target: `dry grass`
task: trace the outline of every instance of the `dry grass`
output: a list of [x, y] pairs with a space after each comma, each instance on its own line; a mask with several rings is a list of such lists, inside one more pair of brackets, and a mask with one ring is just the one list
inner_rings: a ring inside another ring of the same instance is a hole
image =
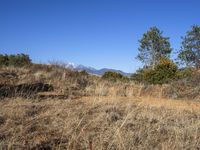
[[200, 148], [200, 108], [198, 103], [194, 102], [188, 103], [184, 101], [160, 100], [137, 98], [95, 97], [84, 97], [84, 98], [73, 100], [61, 100], [49, 99], [41, 101], [35, 100], [36, 101], [21, 98], [9, 99], [0, 102], [0, 115], [3, 121], [0, 121], [0, 135], [1, 147], [6, 145], [11, 148], [11, 147], [15, 146], [21, 149], [37, 149], [41, 148], [52, 149], [88, 149], [91, 144], [93, 149], [196, 149]]
[[167, 93], [165, 90], [171, 87], [167, 85], [163, 86], [149, 86], [139, 85], [132, 82], [125, 83], [121, 82], [114, 83], [102, 80], [98, 77], [85, 75], [62, 68], [42, 65], [37, 65], [30, 68], [3, 68], [0, 72], [0, 84], [5, 84], [18, 85], [24, 83], [33, 83], [40, 82], [53, 85], [55, 91], [36, 93], [45, 97], [40, 99], [18, 97], [4, 98], [0, 100], [0, 149], [30, 149], [35, 150], [40, 149], [44, 150], [55, 149], [68, 149], [72, 150], [83, 149], [114, 149], [161, 149], [165, 150], [172, 149], [200, 149], [200, 105], [199, 101], [189, 100], [180, 100], [168, 99], [165, 97], [173, 97], [171, 93]]

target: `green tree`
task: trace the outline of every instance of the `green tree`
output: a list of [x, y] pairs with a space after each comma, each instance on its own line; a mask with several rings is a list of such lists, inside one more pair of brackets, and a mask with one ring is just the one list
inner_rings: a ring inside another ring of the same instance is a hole
[[143, 34], [143, 36], [141, 40], [139, 40], [140, 44], [140, 45], [139, 49], [138, 47], [139, 53], [137, 57], [141, 62], [145, 64], [146, 67], [154, 68], [159, 62], [161, 57], [169, 57], [170, 54], [172, 50], [168, 37], [164, 37], [162, 36], [163, 32], [161, 31], [156, 27], [151, 27], [150, 30]]
[[182, 45], [178, 55], [178, 58], [181, 62], [182, 63], [187, 66], [195, 66], [196, 68], [200, 68], [200, 26], [196, 25], [193, 25], [191, 30], [187, 32], [185, 37], [182, 37]]

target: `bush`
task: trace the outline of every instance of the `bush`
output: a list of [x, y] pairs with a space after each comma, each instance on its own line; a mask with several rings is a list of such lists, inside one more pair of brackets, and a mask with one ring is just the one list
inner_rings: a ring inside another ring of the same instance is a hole
[[166, 58], [162, 58], [160, 61], [160, 62], [155, 68], [155, 69], [147, 71], [145, 75], [145, 78], [149, 83], [154, 84], [161, 84], [168, 83], [168, 82], [176, 77], [176, 73], [178, 68], [177, 67], [172, 61]]
[[144, 82], [144, 75], [145, 69], [139, 69], [136, 71], [137, 72], [131, 75], [131, 79], [135, 81], [140, 83], [143, 82]]
[[187, 68], [183, 68], [178, 71], [176, 76], [177, 76], [178, 79], [182, 79], [191, 80], [195, 72], [193, 68], [185, 67]]
[[24, 54], [10, 55], [6, 55], [8, 54], [2, 55], [1, 53], [0, 58], [0, 66], [16, 66], [20, 67], [24, 66], [29, 65], [31, 64], [31, 60], [28, 55]]
[[83, 70], [79, 72], [80, 75], [87, 76], [89, 75], [87, 71]]
[[126, 77], [119, 73], [108, 71], [107, 73], [106, 71], [102, 77], [102, 79], [104, 79], [115, 82], [118, 81], [128, 81], [128, 77]]
[[4, 55], [0, 54], [0, 66], [7, 66], [9, 63], [8, 55]]
[[177, 68], [176, 64], [175, 64], [169, 59], [165, 58], [161, 58], [160, 63], [153, 69], [145, 69], [137, 71], [137, 73], [132, 76], [133, 79], [137, 81], [142, 82], [153, 84], [162, 84], [167, 83], [173, 79], [176, 78]]

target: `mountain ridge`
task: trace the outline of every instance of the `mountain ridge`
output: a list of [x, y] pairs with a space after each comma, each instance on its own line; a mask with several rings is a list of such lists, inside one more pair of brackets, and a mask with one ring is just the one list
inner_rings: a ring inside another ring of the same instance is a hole
[[76, 65], [73, 63], [67, 63], [67, 68], [70, 68], [77, 71], [81, 71], [85, 70], [86, 72], [91, 74], [100, 75], [100, 76], [104, 74], [106, 72], [110, 71], [122, 74], [122, 75], [130, 77], [131, 75], [131, 73], [127, 73], [123, 71], [115, 69], [105, 68], [99, 69], [95, 69], [95, 68], [82, 65]]

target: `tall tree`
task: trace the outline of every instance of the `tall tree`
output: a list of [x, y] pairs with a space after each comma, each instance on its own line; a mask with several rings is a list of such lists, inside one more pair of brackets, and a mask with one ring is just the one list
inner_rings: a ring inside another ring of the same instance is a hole
[[143, 34], [143, 36], [140, 41], [139, 39], [140, 45], [139, 49], [138, 47], [139, 53], [137, 57], [141, 62], [145, 64], [145, 66], [153, 68], [157, 65], [162, 57], [169, 57], [170, 54], [172, 50], [168, 37], [164, 37], [162, 36], [163, 32], [161, 31], [156, 27], [151, 27], [147, 32]]
[[195, 66], [196, 68], [200, 68], [200, 26], [196, 25], [193, 25], [191, 30], [187, 32], [185, 37], [182, 37], [182, 45], [178, 55], [179, 60], [187, 66]]

